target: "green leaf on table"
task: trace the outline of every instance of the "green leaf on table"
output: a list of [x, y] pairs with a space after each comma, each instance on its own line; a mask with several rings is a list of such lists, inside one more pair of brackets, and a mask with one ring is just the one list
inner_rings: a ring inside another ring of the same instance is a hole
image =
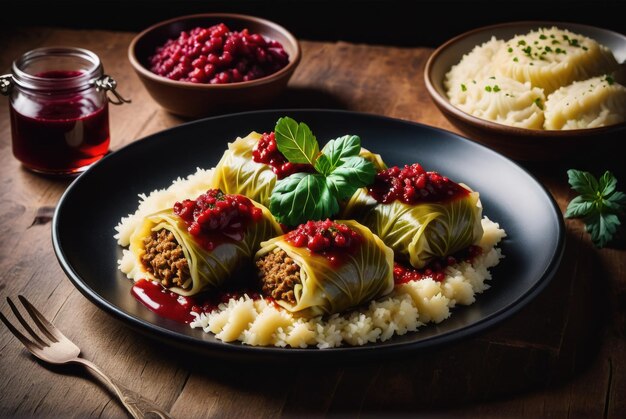
[[587, 172], [571, 169], [567, 171], [569, 183], [574, 190], [582, 194], [589, 195], [594, 195], [598, 189], [598, 183], [594, 176]]
[[594, 209], [594, 203], [587, 201], [581, 196], [577, 196], [570, 202], [566, 210], [565, 217], [568, 218], [578, 218], [586, 216], [590, 214]]
[[598, 181], [591, 173], [573, 169], [567, 170], [569, 185], [580, 194], [571, 200], [568, 205], [565, 214], [565, 218], [582, 218], [586, 230], [590, 235], [594, 246], [601, 248], [606, 246], [613, 238], [621, 224], [619, 216], [623, 216], [626, 209], [626, 194], [616, 190], [617, 186], [617, 179], [607, 170]]
[[586, 230], [590, 234], [592, 242], [596, 247], [601, 248], [605, 247], [612, 239], [618, 228], [621, 224], [616, 214], [595, 212], [584, 219]]

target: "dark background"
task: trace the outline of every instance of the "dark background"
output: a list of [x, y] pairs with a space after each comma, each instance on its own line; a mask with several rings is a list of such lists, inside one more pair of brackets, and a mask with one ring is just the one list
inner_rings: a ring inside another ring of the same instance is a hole
[[485, 0], [481, 1], [437, 0], [280, 0], [276, 1], [258, 0], [233, 0], [229, 1], [207, 0], [89, 0], [51, 1], [5, 0], [0, 8], [0, 23], [4, 32], [14, 26], [44, 26], [139, 31], [158, 21], [186, 14], [216, 12], [228, 12], [250, 14], [270, 19], [284, 26], [301, 39], [330, 41], [339, 40], [379, 44], [434, 47], [454, 36], [471, 29], [490, 24], [523, 20], [545, 20], [582, 23], [626, 33], [626, 0], [542, 0]]

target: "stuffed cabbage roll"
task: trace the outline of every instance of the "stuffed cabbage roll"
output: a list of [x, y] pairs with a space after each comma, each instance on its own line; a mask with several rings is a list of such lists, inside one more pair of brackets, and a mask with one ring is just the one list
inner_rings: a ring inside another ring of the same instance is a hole
[[366, 227], [353, 220], [335, 221], [310, 221], [286, 234], [262, 243], [255, 257], [261, 283], [263, 294], [272, 298], [281, 306], [293, 313], [311, 317], [341, 312], [387, 294], [392, 291], [394, 285], [393, 274], [393, 251]]
[[204, 290], [217, 287], [242, 266], [250, 263], [261, 242], [282, 233], [281, 229], [267, 208], [241, 195], [225, 194], [215, 188], [193, 200], [189, 199], [176, 203], [173, 208], [160, 211], [146, 217], [142, 224], [133, 234], [130, 241], [130, 250], [136, 258], [146, 278], [157, 281], [179, 295], [188, 296], [196, 294]]
[[[224, 193], [241, 194], [269, 207], [271, 193], [277, 181], [297, 172], [315, 172], [310, 164], [290, 163], [278, 149], [274, 132], [260, 134], [252, 131], [247, 137], [238, 138], [230, 144], [215, 169], [211, 187], [221, 189]], [[382, 170], [386, 167], [380, 156], [362, 148], [359, 155], [373, 163], [377, 170]]]
[[212, 187], [219, 189], [226, 193], [242, 194], [266, 206], [269, 205], [269, 198], [276, 181], [276, 175], [272, 170], [272, 166], [253, 161], [253, 150], [263, 135], [253, 132], [245, 137], [236, 139], [233, 143], [229, 143], [228, 148], [215, 168]]
[[344, 210], [342, 216], [358, 219], [382, 239], [394, 252], [397, 261], [408, 263], [416, 269], [422, 268], [434, 259], [446, 257], [464, 249], [477, 242], [483, 235], [482, 223], [482, 207], [478, 193], [435, 172], [427, 172], [417, 163], [402, 169], [395, 167], [379, 172], [373, 185], [369, 188], [361, 188], [352, 196]]

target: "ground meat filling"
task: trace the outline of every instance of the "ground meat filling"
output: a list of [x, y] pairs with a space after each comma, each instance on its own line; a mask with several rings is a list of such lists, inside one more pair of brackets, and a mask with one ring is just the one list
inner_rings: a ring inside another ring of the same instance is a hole
[[176, 286], [188, 289], [191, 285], [189, 267], [181, 246], [176, 240], [172, 232], [162, 228], [159, 232], [154, 232], [149, 236], [144, 239], [145, 249], [145, 254], [141, 257], [142, 262], [147, 270], [166, 287]]
[[300, 266], [291, 258], [287, 254], [284, 250], [278, 248], [256, 261], [256, 264], [259, 270], [259, 277], [261, 278], [263, 294], [271, 297], [276, 300], [284, 301], [295, 305], [297, 302], [294, 293], [294, 288], [296, 284], [300, 284]]

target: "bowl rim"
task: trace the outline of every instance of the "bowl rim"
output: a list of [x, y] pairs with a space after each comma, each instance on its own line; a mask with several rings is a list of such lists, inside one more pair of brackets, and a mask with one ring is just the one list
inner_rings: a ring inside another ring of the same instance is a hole
[[[251, 15], [232, 13], [199, 13], [180, 16], [155, 23], [134, 36], [130, 43], [127, 51], [129, 60], [134, 69], [143, 77], [147, 78], [155, 82], [179, 88], [197, 90], [226, 90], [257, 86], [273, 82], [293, 72], [299, 63], [302, 55], [299, 41], [291, 32], [284, 27], [272, 21], [259, 17]], [[170, 25], [174, 23], [191, 19], [201, 19], [204, 18], [219, 18], [236, 19], [248, 22], [256, 22], [273, 28], [284, 35], [292, 45], [296, 53], [289, 57], [289, 61], [287, 65], [276, 72], [258, 79], [247, 81], [220, 84], [196, 83], [174, 80], [155, 74], [148, 69], [140, 62], [135, 53], [137, 43], [149, 33], [157, 29]]]
[[462, 33], [448, 40], [435, 49], [426, 61], [424, 72], [424, 79], [427, 90], [436, 105], [444, 111], [452, 114], [460, 120], [476, 128], [489, 130], [496, 134], [524, 136], [547, 138], [559, 138], [576, 136], [581, 137], [588, 135], [599, 135], [621, 129], [626, 128], [626, 121], [616, 124], [601, 127], [572, 129], [568, 130], [542, 130], [510, 126], [477, 117], [466, 112], [455, 106], [435, 88], [432, 71], [436, 61], [444, 52], [466, 38], [474, 35], [493, 31], [499, 29], [520, 26], [560, 26], [566, 29], [575, 27], [598, 31], [622, 38], [626, 41], [626, 35], [612, 30], [586, 24], [563, 21], [524, 20], [494, 24], [475, 28]]

